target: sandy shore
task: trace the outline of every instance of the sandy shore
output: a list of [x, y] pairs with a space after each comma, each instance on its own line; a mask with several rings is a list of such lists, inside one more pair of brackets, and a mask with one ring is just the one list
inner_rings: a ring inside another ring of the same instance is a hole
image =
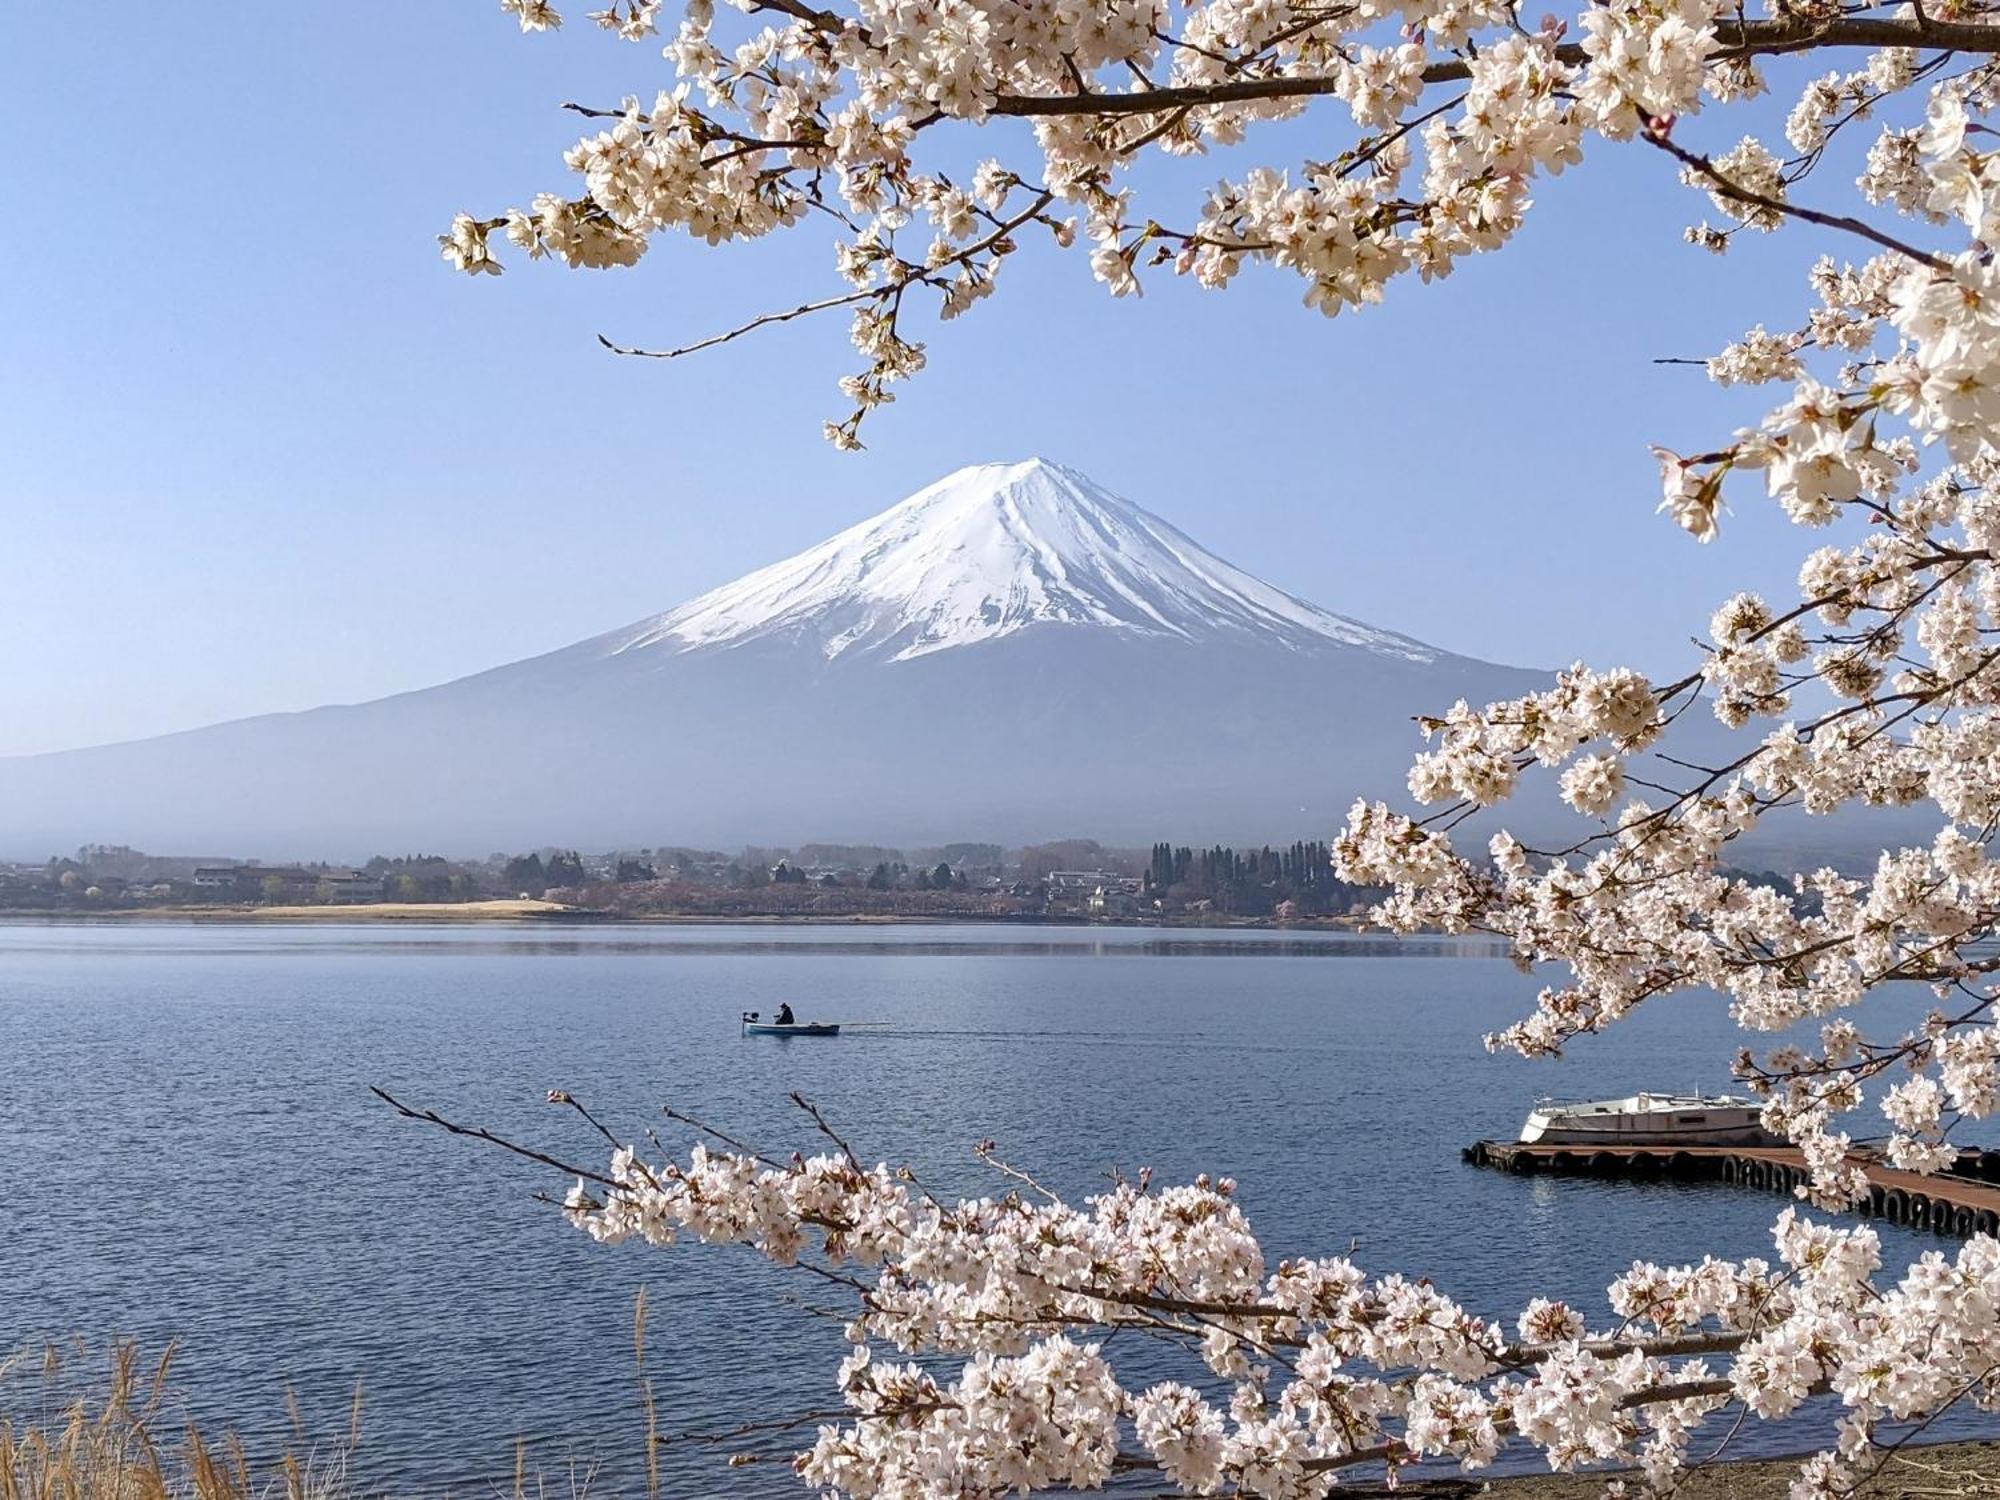
[[54, 923], [135, 922], [158, 921], [250, 924], [273, 921], [304, 921], [346, 923], [377, 921], [411, 921], [437, 923], [570, 917], [579, 920], [605, 920], [605, 914], [538, 899], [510, 898], [453, 903], [392, 903], [291, 905], [211, 904], [100, 908], [0, 908], [0, 921]]
[[[1916, 1446], [1887, 1459], [1873, 1479], [1853, 1494], [1859, 1500], [2000, 1500], [2000, 1440]], [[1459, 1480], [1405, 1483], [1396, 1493], [1403, 1500], [1466, 1500], [1483, 1495], [1491, 1500], [1601, 1500], [1611, 1473], [1523, 1476], [1482, 1482]], [[1689, 1473], [1674, 1492], [1675, 1500], [1787, 1500], [1789, 1486], [1798, 1473], [1798, 1459], [1718, 1463]], [[1357, 1487], [1354, 1496], [1390, 1493]]]
[[367, 920], [463, 921], [535, 917], [567, 912], [572, 909], [558, 903], [536, 899], [512, 898], [454, 903], [389, 902], [352, 905], [278, 905], [235, 908], [221, 913], [198, 908], [184, 908], [177, 915], [220, 917], [233, 920], [316, 920], [342, 922]]
[[992, 922], [1019, 925], [1017, 920], [973, 917], [937, 917], [907, 914], [781, 914], [725, 915], [682, 913], [624, 913], [528, 898], [497, 898], [457, 903], [387, 902], [323, 905], [289, 905], [211, 904], [90, 909], [0, 908], [0, 921], [89, 922], [132, 922], [157, 921], [250, 924], [273, 921], [311, 921], [337, 923], [404, 921], [446, 923], [535, 919], [599, 924], [748, 926], [771, 925], [933, 925]]

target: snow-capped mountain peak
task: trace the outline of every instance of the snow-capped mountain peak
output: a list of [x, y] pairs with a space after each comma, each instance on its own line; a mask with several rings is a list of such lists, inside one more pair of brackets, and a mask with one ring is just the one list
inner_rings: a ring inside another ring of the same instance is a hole
[[1439, 653], [1419, 642], [1330, 613], [1260, 581], [1209, 552], [1164, 521], [1063, 465], [1032, 459], [962, 468], [829, 540], [602, 640], [610, 654], [642, 650], [686, 651], [777, 638], [809, 644], [829, 659], [854, 652], [900, 661], [1048, 625], [1086, 626], [1192, 640], [1218, 636], [1261, 638], [1300, 649], [1335, 643], [1415, 661], [1432, 661]]

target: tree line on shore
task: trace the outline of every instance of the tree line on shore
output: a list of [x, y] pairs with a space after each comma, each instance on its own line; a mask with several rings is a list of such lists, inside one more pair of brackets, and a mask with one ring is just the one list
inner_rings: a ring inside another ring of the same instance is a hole
[[281, 904], [450, 903], [519, 896], [631, 911], [938, 910], [977, 915], [1027, 915], [1039, 910], [1102, 916], [1214, 912], [1246, 916], [1318, 916], [1348, 911], [1363, 893], [1333, 878], [1330, 848], [1319, 840], [1241, 850], [1221, 844], [1199, 849], [1162, 840], [1145, 851], [1074, 838], [1012, 848], [970, 840], [913, 851], [878, 845], [803, 844], [789, 848], [749, 846], [733, 854], [668, 844], [590, 854], [556, 846], [467, 860], [433, 853], [379, 854], [351, 868], [319, 862], [281, 865], [188, 856], [157, 856], [122, 846], [92, 845], [36, 865], [0, 865], [0, 904], [17, 908], [142, 906], [149, 904]]

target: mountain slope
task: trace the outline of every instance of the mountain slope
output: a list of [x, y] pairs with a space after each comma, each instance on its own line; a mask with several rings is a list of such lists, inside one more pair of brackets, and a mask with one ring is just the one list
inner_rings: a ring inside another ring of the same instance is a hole
[[0, 854], [41, 855], [89, 841], [351, 859], [385, 848], [477, 853], [556, 841], [596, 847], [847, 839], [915, 843], [959, 838], [1284, 839], [1332, 829], [1354, 796], [1396, 794], [1415, 743], [1411, 715], [1524, 691], [1546, 677], [1453, 655], [1307, 604], [1229, 565], [1160, 519], [1056, 465], [1035, 461], [964, 469], [819, 546], [624, 630], [431, 689], [365, 704], [256, 718], [147, 741], [0, 762]]
[[828, 659], [853, 652], [899, 660], [1006, 636], [1041, 624], [1073, 624], [1190, 640], [1236, 635], [1298, 649], [1333, 641], [1427, 662], [1439, 654], [1423, 644], [1334, 615], [1277, 590], [1206, 551], [1171, 525], [1059, 465], [1035, 459], [962, 468], [875, 517], [805, 551], [605, 639], [612, 650], [691, 649], [776, 637], [811, 641]]

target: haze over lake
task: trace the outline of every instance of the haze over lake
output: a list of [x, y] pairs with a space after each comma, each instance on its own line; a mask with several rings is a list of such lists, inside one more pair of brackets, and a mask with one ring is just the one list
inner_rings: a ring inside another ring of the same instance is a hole
[[[1458, 1148], [1478, 1136], [1511, 1136], [1532, 1096], [1722, 1085], [1735, 1034], [1719, 1005], [1682, 1004], [1640, 1016], [1553, 1067], [1484, 1055], [1480, 1035], [1523, 1012], [1539, 983], [1478, 945], [1239, 932], [1056, 928], [178, 926], [0, 926], [0, 1054], [10, 1062], [1, 1127], [0, 1348], [73, 1335], [183, 1341], [179, 1371], [200, 1416], [280, 1431], [288, 1383], [316, 1434], [339, 1435], [356, 1378], [366, 1382], [361, 1477], [425, 1494], [509, 1485], [517, 1437], [547, 1472], [578, 1456], [632, 1474], [643, 1444], [629, 1326], [638, 1287], [652, 1292], [651, 1375], [664, 1429], [712, 1429], [832, 1403], [841, 1327], [800, 1307], [838, 1305], [837, 1289], [768, 1269], [748, 1250], [597, 1248], [532, 1197], [567, 1180], [496, 1151], [400, 1121], [368, 1094], [369, 1084], [596, 1167], [603, 1151], [542, 1095], [563, 1086], [624, 1134], [660, 1125], [663, 1099], [782, 1155], [816, 1141], [785, 1095], [795, 1088], [819, 1104], [866, 1158], [909, 1162], [939, 1192], [1001, 1191], [969, 1151], [983, 1137], [1064, 1192], [1087, 1193], [1108, 1169], [1230, 1173], [1271, 1254], [1344, 1252], [1372, 1271], [1427, 1275], [1478, 1311], [1510, 1317], [1531, 1293], [1567, 1294], [1601, 1320], [1603, 1283], [1633, 1260], [1767, 1253], [1777, 1198], [1729, 1188], [1509, 1177], [1461, 1165]], [[730, 1471], [712, 1451], [669, 1449], [668, 1493], [799, 1494], [777, 1442], [770, 1463]], [[742, 1039], [736, 1017], [786, 1001], [808, 1017], [892, 1021], [827, 1042]], [[1879, 1224], [1891, 1267], [1942, 1242]], [[1750, 1424], [1743, 1452], [1772, 1451], [1786, 1433]], [[1114, 1341], [1113, 1362], [1144, 1370], [1146, 1346]]]

